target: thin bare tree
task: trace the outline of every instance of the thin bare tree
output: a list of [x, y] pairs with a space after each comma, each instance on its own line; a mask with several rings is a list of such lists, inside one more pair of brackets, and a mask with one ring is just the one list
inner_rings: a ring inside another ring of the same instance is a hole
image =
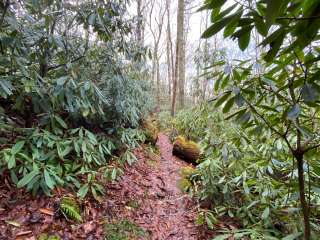
[[[152, 65], [152, 77], [153, 81], [156, 85], [156, 89], [157, 101], [159, 107], [160, 101], [160, 76], [159, 63], [160, 57], [159, 50], [159, 46], [162, 34], [163, 28], [164, 18], [166, 11], [166, 9], [162, 3], [162, 1], [152, 0], [150, 1], [149, 18], [149, 19], [147, 23], [149, 27], [153, 40], [153, 44]], [[156, 3], [157, 5], [155, 9], [155, 7]]]
[[167, 69], [168, 89], [168, 93], [170, 97], [171, 95], [171, 87], [174, 76], [173, 62], [174, 62], [173, 48], [171, 32], [170, 19], [171, 14], [170, 9], [170, 5], [171, 1], [170, 0], [166, 0], [166, 6], [167, 18], [166, 41], [166, 53]]

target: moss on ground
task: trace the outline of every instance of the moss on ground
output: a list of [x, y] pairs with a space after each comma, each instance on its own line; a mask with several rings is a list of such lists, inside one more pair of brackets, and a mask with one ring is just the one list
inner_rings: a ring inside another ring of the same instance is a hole
[[107, 223], [105, 226], [105, 231], [106, 235], [105, 236], [105, 240], [134, 240], [143, 238], [147, 238], [148, 234], [141, 228], [134, 223], [126, 219], [118, 221], [115, 221], [111, 223]]

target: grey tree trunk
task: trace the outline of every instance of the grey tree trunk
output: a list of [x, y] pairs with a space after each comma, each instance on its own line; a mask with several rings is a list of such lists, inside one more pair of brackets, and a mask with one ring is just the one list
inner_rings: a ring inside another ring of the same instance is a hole
[[176, 49], [175, 74], [173, 82], [173, 88], [171, 114], [173, 117], [175, 114], [176, 100], [177, 84], [178, 80], [180, 82], [181, 71], [180, 67], [183, 65], [181, 63], [183, 60], [181, 53], [182, 51], [183, 53], [184, 32], [184, 0], [179, 0], [178, 3], [177, 24], [177, 30]]
[[168, 93], [171, 98], [171, 89], [173, 74], [173, 61], [172, 42], [171, 36], [170, 17], [170, 0], [166, 0], [167, 21], [167, 33], [166, 50], [167, 66], [168, 84]]
[[136, 32], [137, 40], [141, 45], [143, 44], [142, 35], [142, 25], [143, 21], [142, 17], [143, 19], [142, 10], [142, 0], [137, 0], [137, 12], [138, 20]]
[[180, 14], [179, 19], [180, 17], [180, 23], [178, 19], [178, 28], [180, 28], [180, 32], [181, 32], [177, 37], [181, 38], [180, 39], [179, 44], [179, 52], [178, 69], [178, 73], [179, 93], [179, 104], [182, 109], [184, 106], [185, 78], [185, 25], [184, 27], [185, 21], [185, 1], [183, 0], [184, 1], [179, 1], [178, 10], [178, 15]]

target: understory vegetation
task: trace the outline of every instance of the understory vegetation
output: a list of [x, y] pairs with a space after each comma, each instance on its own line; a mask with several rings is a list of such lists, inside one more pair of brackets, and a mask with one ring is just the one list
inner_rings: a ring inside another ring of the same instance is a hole
[[[108, 240], [144, 239], [170, 236], [183, 239], [207, 237], [214, 240], [233, 239], [272, 240], [320, 240], [320, 0], [314, 0], [121, 0], [2, 0], [0, 4], [0, 170], [0, 226], [0, 236], [15, 239], [26, 235], [43, 239], [103, 238]], [[197, 199], [197, 204], [182, 194], [177, 187]], [[181, 181], [174, 185], [180, 168]], [[139, 158], [143, 164], [133, 165]], [[157, 219], [156, 224], [152, 223], [152, 216]], [[126, 216], [116, 215], [126, 211]], [[18, 213], [25, 216], [18, 219]], [[187, 224], [195, 216], [194, 222]]]
[[121, 1], [75, 3], [60, 1], [24, 1], [0, 6], [4, 9], [0, 25], [1, 29], [0, 106], [0, 144], [1, 148], [0, 169], [1, 179], [7, 179], [12, 184], [36, 194], [40, 191], [49, 196], [56, 187], [67, 187], [76, 192], [79, 199], [91, 195], [98, 201], [105, 190], [100, 183], [102, 179], [115, 180], [120, 172], [121, 164], [134, 162], [135, 158], [131, 151], [141, 142], [145, 141], [145, 134], [139, 127], [140, 120], [147, 115], [153, 104], [146, 79], [147, 73], [145, 68], [146, 50], [130, 40], [131, 36], [130, 27], [134, 23], [134, 19], [119, 18], [126, 12], [126, 4]]
[[319, 137], [319, 33], [320, 23], [318, 14], [320, 6], [318, 1], [263, 1], [236, 1], [231, 7], [228, 1], [220, 1], [206, 0], [201, 10], [209, 10], [212, 23], [201, 36], [206, 39], [216, 36], [222, 31], [223, 37], [236, 40], [241, 51], [255, 49], [255, 57], [250, 59], [234, 59], [223, 56], [219, 59], [212, 59], [202, 73], [209, 79], [213, 78], [213, 97], [203, 100], [200, 107], [182, 112], [173, 121], [173, 127], [195, 141], [200, 141], [205, 155], [197, 167], [198, 172], [190, 177], [193, 183], [191, 190], [201, 199], [210, 200], [212, 211], [206, 215], [207, 224], [212, 227], [218, 217], [227, 215], [240, 221], [243, 228], [239, 231], [228, 231], [216, 239], [226, 239], [233, 236], [239, 239], [248, 235], [251, 239], [318, 239], [320, 234], [319, 229]]
[[[264, 135], [250, 135], [250, 129], [246, 130], [237, 123], [225, 120], [223, 114], [211, 103], [205, 103], [200, 106], [189, 110], [180, 111], [175, 118], [170, 118], [164, 114], [163, 118], [167, 119], [164, 128], [171, 131], [173, 139], [178, 133], [186, 136], [190, 139], [199, 143], [203, 155], [199, 161], [196, 169], [188, 168], [182, 170], [181, 175], [184, 179], [181, 183], [181, 188], [198, 198], [200, 205], [205, 207], [200, 211], [197, 224], [207, 224], [209, 228], [212, 228], [227, 216], [241, 224], [241, 229], [233, 232], [229, 230], [221, 231], [221, 235], [216, 239], [228, 239], [228, 237], [235, 236], [239, 239], [245, 236], [255, 239], [297, 239], [302, 236], [303, 226], [298, 199], [299, 193], [297, 167], [292, 165], [293, 158], [288, 156], [286, 146], [280, 141]], [[320, 211], [318, 207], [320, 199], [317, 183], [320, 176], [316, 159], [310, 158], [309, 179], [315, 181], [308, 190], [312, 207], [311, 224], [315, 237], [319, 234], [318, 219]]]

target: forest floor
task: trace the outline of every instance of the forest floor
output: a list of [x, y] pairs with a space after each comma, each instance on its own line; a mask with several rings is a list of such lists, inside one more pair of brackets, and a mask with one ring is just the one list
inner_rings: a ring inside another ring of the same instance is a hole
[[188, 164], [172, 155], [172, 144], [167, 136], [160, 132], [157, 145], [160, 152], [159, 156], [143, 148], [136, 149], [135, 154], [138, 160], [133, 166], [126, 167], [124, 174], [119, 181], [107, 185], [107, 192], [102, 202], [87, 201], [82, 203], [84, 219], [84, 223], [74, 224], [55, 212], [56, 206], [62, 196], [69, 193], [62, 190], [56, 192], [54, 198], [49, 198], [42, 196], [35, 198], [21, 191], [12, 191], [7, 182], [0, 186], [0, 239], [17, 239], [36, 240], [40, 233], [57, 234], [63, 239], [86, 239], [127, 240], [136, 239], [169, 240], [185, 240], [210, 239], [210, 233], [203, 228], [195, 225], [195, 220], [198, 209], [197, 203], [178, 188], [178, 182], [180, 178], [180, 169]]

